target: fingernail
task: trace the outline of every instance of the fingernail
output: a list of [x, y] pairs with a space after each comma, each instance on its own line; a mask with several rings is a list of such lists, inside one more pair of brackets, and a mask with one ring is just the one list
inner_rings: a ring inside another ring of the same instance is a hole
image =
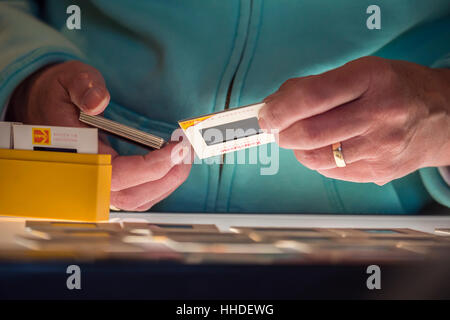
[[82, 106], [79, 107], [85, 111], [90, 111], [92, 112], [102, 107], [102, 103], [106, 98], [104, 94], [103, 90], [100, 89], [96, 87], [93, 87], [86, 92], [82, 100]]

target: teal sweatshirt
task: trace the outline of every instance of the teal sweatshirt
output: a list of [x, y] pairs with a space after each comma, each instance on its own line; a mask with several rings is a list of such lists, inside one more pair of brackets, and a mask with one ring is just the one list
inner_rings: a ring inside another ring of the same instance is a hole
[[[177, 125], [178, 120], [222, 110], [227, 104], [232, 107], [258, 102], [276, 90], [286, 79], [324, 72], [361, 56], [372, 55], [415, 62], [427, 66], [450, 67], [450, 1], [444, 0], [240, 0], [94, 0], [0, 1], [0, 108], [4, 108], [14, 89], [33, 72], [48, 64], [73, 59], [79, 59], [97, 68], [105, 78], [112, 100], [106, 111], [105, 116], [131, 126], [168, 138]], [[314, 213], [381, 213], [404, 214], [417, 212], [433, 199], [450, 207], [450, 188], [435, 168], [425, 168], [383, 186], [367, 183], [361, 184], [329, 179], [301, 165], [290, 150], [280, 149], [277, 174], [261, 176], [261, 170], [268, 164], [230, 164], [230, 157], [236, 157], [236, 153], [226, 154], [226, 164], [221, 166], [218, 162], [195, 164], [186, 182], [170, 196], [151, 209], [157, 211], [204, 212], [283, 212]], [[76, 3], [81, 9], [81, 30], [70, 30], [66, 27], [67, 7]], [[366, 8], [374, 3], [381, 8], [381, 29], [368, 30]], [[111, 142], [121, 155], [140, 153], [145, 151], [113, 138]]]

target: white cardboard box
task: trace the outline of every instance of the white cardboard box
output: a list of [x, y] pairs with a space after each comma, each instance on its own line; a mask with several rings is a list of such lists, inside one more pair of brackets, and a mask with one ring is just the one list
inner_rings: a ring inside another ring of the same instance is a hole
[[78, 128], [51, 126], [39, 125], [13, 125], [13, 129], [14, 149], [30, 150], [59, 151], [96, 154], [98, 153], [98, 130], [95, 128]]

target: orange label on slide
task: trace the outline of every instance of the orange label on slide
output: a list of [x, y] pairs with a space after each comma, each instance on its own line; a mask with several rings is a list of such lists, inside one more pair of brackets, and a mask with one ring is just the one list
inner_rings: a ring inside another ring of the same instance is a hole
[[51, 132], [50, 128], [32, 128], [32, 142], [33, 144], [44, 145], [51, 145]]
[[201, 117], [184, 121], [179, 122], [180, 127], [184, 130], [185, 130], [191, 126], [192, 126], [211, 117], [212, 117], [212, 115], [208, 115], [208, 116]]

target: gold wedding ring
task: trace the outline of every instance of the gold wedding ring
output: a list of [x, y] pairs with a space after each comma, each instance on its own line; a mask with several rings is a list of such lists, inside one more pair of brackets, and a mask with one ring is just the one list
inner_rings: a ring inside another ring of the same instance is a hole
[[335, 162], [338, 168], [339, 167], [346, 167], [346, 163], [342, 152], [342, 147], [340, 142], [336, 143], [335, 142], [332, 146], [332, 150]]

